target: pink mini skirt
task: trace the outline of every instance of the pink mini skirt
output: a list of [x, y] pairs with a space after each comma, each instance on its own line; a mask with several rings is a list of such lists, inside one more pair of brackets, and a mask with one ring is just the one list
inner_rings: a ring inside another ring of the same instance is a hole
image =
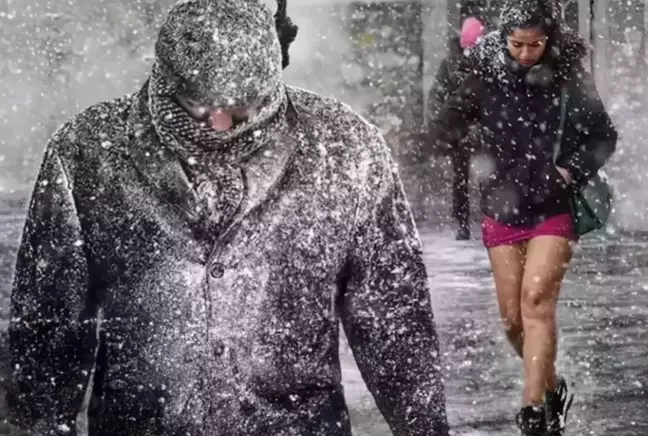
[[572, 218], [570, 214], [561, 214], [547, 219], [532, 227], [517, 227], [501, 223], [489, 217], [485, 216], [481, 224], [482, 238], [483, 242], [486, 248], [490, 248], [503, 245], [511, 245], [526, 241], [538, 236], [559, 236], [574, 241], [579, 240], [574, 230]]

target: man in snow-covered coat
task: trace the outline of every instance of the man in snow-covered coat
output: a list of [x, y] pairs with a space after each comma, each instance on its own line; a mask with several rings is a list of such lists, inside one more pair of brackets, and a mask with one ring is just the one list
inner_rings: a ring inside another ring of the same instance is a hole
[[297, 435], [348, 436], [352, 432], [343, 394], [338, 347], [340, 319], [366, 383], [395, 436], [448, 435], [438, 346], [421, 246], [395, 166], [379, 131], [342, 103], [282, 84], [282, 52], [272, 16], [260, 0], [217, 1], [189, 0], [175, 6], [162, 26], [156, 45], [156, 61], [146, 85], [133, 95], [93, 106], [68, 121], [49, 141], [31, 202], [17, 263], [11, 305], [10, 343], [13, 373], [8, 399], [14, 424], [44, 435], [72, 435], [93, 366], [92, 436], [200, 436]]

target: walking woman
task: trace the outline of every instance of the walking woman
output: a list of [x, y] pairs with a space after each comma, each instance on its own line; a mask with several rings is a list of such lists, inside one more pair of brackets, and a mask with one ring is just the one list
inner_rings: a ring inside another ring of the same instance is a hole
[[[508, 0], [502, 12], [498, 29], [485, 37], [476, 47], [473, 72], [466, 77], [460, 89], [445, 103], [432, 123], [432, 134], [437, 142], [455, 144], [469, 126], [477, 122], [482, 126], [485, 146], [492, 159], [492, 173], [482, 182], [482, 237], [489, 254], [501, 316], [509, 341], [523, 360], [525, 378], [522, 407], [516, 420], [524, 436], [559, 436], [564, 434], [565, 415], [568, 407], [566, 382], [555, 374], [557, 347], [556, 307], [562, 280], [571, 257], [571, 242], [577, 240], [569, 200], [572, 190], [588, 181], [615, 151], [617, 133], [599, 97], [591, 76], [581, 67], [586, 48], [580, 37], [564, 26], [558, 2], [549, 0]], [[554, 157], [554, 148], [560, 136], [560, 154]]]

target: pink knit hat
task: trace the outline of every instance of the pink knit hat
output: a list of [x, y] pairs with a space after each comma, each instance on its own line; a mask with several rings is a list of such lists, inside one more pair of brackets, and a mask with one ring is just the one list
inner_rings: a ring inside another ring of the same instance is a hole
[[461, 47], [465, 49], [473, 46], [477, 43], [480, 38], [484, 36], [485, 30], [484, 24], [481, 21], [474, 17], [468, 17], [463, 23], [460, 35], [460, 43]]

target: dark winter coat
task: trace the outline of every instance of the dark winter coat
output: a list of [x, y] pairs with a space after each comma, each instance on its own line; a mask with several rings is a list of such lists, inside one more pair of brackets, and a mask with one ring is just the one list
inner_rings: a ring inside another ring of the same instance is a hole
[[[448, 56], [444, 58], [438, 68], [434, 83], [429, 92], [428, 97], [428, 120], [434, 121], [444, 104], [460, 87], [464, 79], [472, 70], [472, 64], [469, 57], [471, 51], [461, 48], [458, 37], [450, 40], [450, 48]], [[438, 155], [446, 155], [452, 153], [458, 154], [468, 160], [470, 153], [478, 150], [480, 145], [480, 139], [476, 129], [471, 129], [467, 135], [459, 140], [459, 144], [434, 143], [433, 141], [428, 141], [428, 150], [433, 150], [433, 154]]]
[[464, 78], [471, 72], [472, 66], [470, 60], [465, 51], [460, 45], [458, 37], [450, 39], [449, 53], [447, 57], [442, 60], [437, 71], [434, 84], [431, 88], [428, 97], [428, 110], [431, 117], [434, 118], [451, 95], [458, 90]]
[[[18, 258], [11, 302], [10, 342], [13, 374], [8, 400], [14, 424], [45, 435], [72, 435], [95, 361], [91, 436], [151, 436], [350, 435], [350, 423], [342, 388], [338, 338], [341, 321], [363, 377], [395, 436], [444, 436], [448, 434], [437, 338], [420, 242], [389, 151], [379, 132], [342, 103], [279, 84], [266, 98], [276, 114], [254, 128], [256, 141], [220, 142], [196, 122], [185, 120], [165, 98], [173, 91], [168, 78], [155, 69], [150, 81], [137, 94], [91, 107], [64, 125], [49, 142], [30, 205]], [[181, 141], [191, 135], [211, 138], [212, 152], [193, 158], [200, 151]], [[233, 2], [184, 1], [202, 14], [209, 7], [226, 9], [231, 17]], [[224, 32], [248, 32], [246, 15], [241, 26], [221, 26]], [[277, 35], [265, 34], [257, 40], [274, 44]], [[273, 45], [271, 63], [280, 65], [281, 57]], [[200, 171], [201, 158], [216, 157]], [[260, 24], [273, 25], [269, 12]], [[195, 174], [209, 170], [207, 181]], [[179, 123], [174, 130], [163, 123]]]
[[482, 183], [482, 210], [488, 216], [512, 225], [528, 226], [536, 224], [545, 218], [570, 211], [568, 199], [571, 191], [557, 170], [553, 160], [554, 147], [560, 123], [560, 104], [561, 90], [564, 86], [568, 95], [567, 113], [562, 145], [557, 165], [568, 169], [572, 175], [576, 186], [583, 184], [598, 171], [615, 150], [617, 134], [596, 90], [592, 76], [583, 69], [581, 63], [585, 49], [580, 37], [569, 32], [562, 24], [560, 14], [551, 12], [550, 16], [556, 26], [545, 55], [540, 64], [528, 71], [523, 70], [511, 59], [505, 44], [505, 37], [509, 29], [519, 26], [533, 9], [526, 4], [535, 0], [512, 2], [506, 6], [500, 21], [500, 29], [486, 36], [475, 49], [475, 71], [466, 77], [460, 89], [447, 101], [433, 121], [431, 131], [437, 141], [452, 143], [463, 135], [467, 127], [476, 122], [481, 126], [486, 149], [492, 158], [493, 171]]

